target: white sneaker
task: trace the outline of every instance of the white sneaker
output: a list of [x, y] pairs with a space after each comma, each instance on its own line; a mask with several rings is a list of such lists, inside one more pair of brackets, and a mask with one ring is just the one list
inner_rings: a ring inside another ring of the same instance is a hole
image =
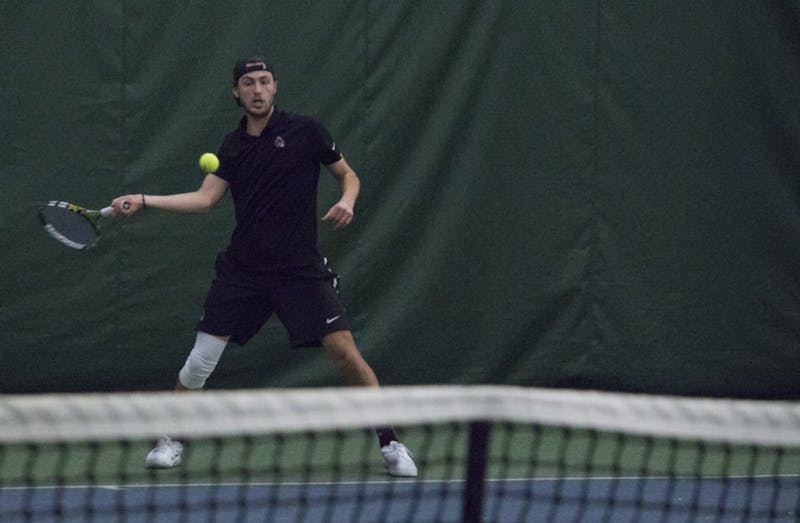
[[413, 477], [417, 477], [417, 468], [411, 454], [403, 444], [396, 441], [391, 441], [390, 444], [381, 448], [382, 454], [387, 466], [389, 474], [394, 476]]
[[168, 435], [160, 438], [153, 449], [147, 454], [145, 462], [148, 468], [171, 468], [177, 466], [181, 461], [181, 457], [183, 449], [183, 445], [180, 441], [172, 440]]

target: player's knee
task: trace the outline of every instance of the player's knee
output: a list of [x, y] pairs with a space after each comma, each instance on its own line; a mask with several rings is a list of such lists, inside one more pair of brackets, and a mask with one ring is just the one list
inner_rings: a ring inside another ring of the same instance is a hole
[[218, 338], [203, 333], [199, 333], [196, 343], [189, 355], [183, 367], [179, 373], [178, 378], [182, 386], [191, 389], [201, 389], [210, 375], [216, 367], [225, 347], [226, 342]]
[[198, 389], [203, 388], [207, 379], [216, 367], [217, 361], [209, 360], [202, 358], [192, 351], [186, 361], [179, 373], [179, 379], [182, 385], [190, 389]]
[[358, 363], [363, 359], [358, 349], [352, 339], [345, 336], [327, 336], [323, 341], [323, 345], [331, 358], [337, 362], [353, 364]]

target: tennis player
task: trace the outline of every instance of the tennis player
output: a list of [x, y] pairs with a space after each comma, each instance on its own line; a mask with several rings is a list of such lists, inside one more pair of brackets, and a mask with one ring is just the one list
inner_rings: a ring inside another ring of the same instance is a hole
[[[201, 390], [229, 342], [242, 345], [252, 338], [274, 313], [284, 325], [293, 348], [322, 345], [347, 385], [378, 387], [380, 382], [355, 345], [347, 313], [337, 293], [337, 277], [317, 248], [317, 187], [321, 165], [325, 165], [341, 186], [341, 197], [321, 219], [337, 229], [351, 224], [361, 182], [338, 149], [326, 128], [315, 119], [278, 109], [275, 104], [277, 84], [272, 66], [260, 56], [237, 61], [233, 70], [233, 97], [245, 112], [237, 128], [226, 136], [219, 150], [220, 166], [215, 174], [208, 174], [197, 191], [170, 195], [127, 194], [112, 200], [114, 214], [131, 215], [147, 207], [180, 212], [207, 212], [230, 189], [234, 201], [236, 224], [228, 247], [216, 258], [216, 276], [207, 294], [194, 345], [177, 377], [176, 390]], [[418, 471], [411, 455], [390, 427], [377, 430], [381, 451], [391, 476], [416, 476]], [[183, 443], [165, 436], [146, 457], [147, 467], [170, 468], [180, 464]]]

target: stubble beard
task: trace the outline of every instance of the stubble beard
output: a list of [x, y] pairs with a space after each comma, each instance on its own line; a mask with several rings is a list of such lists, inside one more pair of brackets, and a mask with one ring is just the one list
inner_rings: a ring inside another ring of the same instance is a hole
[[260, 106], [256, 106], [252, 103], [248, 104], [245, 108], [246, 113], [250, 116], [256, 118], [264, 118], [270, 115], [274, 105], [274, 103], [264, 101]]

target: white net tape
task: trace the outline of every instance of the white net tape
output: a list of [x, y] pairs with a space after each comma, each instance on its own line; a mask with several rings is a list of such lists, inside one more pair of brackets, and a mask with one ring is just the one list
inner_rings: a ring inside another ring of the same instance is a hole
[[0, 441], [15, 442], [99, 440], [152, 438], [164, 434], [179, 434], [185, 437], [216, 436], [349, 428], [371, 426], [480, 421], [534, 423], [636, 434], [734, 443], [800, 446], [800, 403], [740, 400], [686, 398], [585, 391], [497, 386], [414, 386], [408, 387], [263, 390], [211, 391], [196, 393], [140, 393], [21, 395], [0, 397]]

